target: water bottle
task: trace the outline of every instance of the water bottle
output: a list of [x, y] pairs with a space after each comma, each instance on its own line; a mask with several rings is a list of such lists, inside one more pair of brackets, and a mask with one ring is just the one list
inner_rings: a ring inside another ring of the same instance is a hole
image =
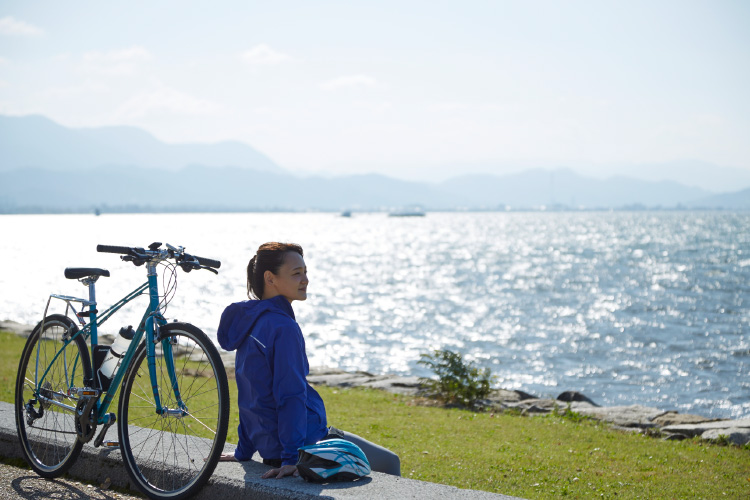
[[107, 378], [111, 378], [133, 339], [135, 332], [131, 326], [121, 328], [118, 335], [113, 343], [110, 347], [109, 352], [102, 363], [100, 369], [100, 373]]

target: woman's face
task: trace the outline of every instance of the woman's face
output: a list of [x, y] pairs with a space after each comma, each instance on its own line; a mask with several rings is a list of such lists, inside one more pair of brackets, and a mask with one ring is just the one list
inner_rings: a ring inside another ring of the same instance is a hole
[[295, 300], [306, 300], [307, 296], [306, 290], [308, 285], [307, 270], [303, 257], [295, 252], [287, 252], [277, 274], [267, 271], [265, 277], [266, 281], [263, 299], [271, 298], [278, 295], [282, 295], [289, 300], [290, 303]]

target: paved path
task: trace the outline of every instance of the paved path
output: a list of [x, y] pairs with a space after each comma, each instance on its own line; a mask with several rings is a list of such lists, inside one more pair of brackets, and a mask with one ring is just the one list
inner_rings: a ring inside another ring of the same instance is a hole
[[[356, 482], [325, 484], [307, 483], [300, 478], [286, 478], [278, 481], [261, 479], [261, 475], [269, 469], [257, 460], [245, 462], [220, 462], [209, 482], [197, 495], [197, 500], [221, 500], [247, 498], [270, 500], [381, 500], [389, 499], [450, 500], [509, 500], [513, 497], [481, 491], [460, 489], [450, 486], [391, 476], [375, 472], [368, 477]], [[120, 450], [106, 450], [88, 445], [83, 446], [82, 454], [70, 470], [69, 475], [97, 484], [110, 480], [111, 484], [124, 488], [129, 487], [131, 482], [120, 457]], [[0, 456], [16, 458], [22, 456], [16, 432], [13, 405], [0, 401]], [[59, 482], [41, 483], [44, 487], [55, 485], [55, 490], [71, 494], [70, 498], [88, 498], [88, 493], [97, 490], [80, 484], [71, 486]], [[32, 491], [31, 496], [20, 498], [69, 498], [55, 494], [36, 494], [31, 490], [16, 490], [11, 479], [11, 491]], [[100, 490], [101, 498], [116, 498], [114, 493]], [[32, 480], [34, 473], [27, 471], [22, 475]], [[233, 451], [233, 446], [228, 444], [224, 451]], [[33, 481], [45, 481], [34, 477]]]
[[65, 478], [50, 480], [43, 479], [31, 470], [0, 463], [0, 500], [33, 499], [80, 500], [88, 499], [101, 500], [142, 500], [142, 497], [117, 492]]

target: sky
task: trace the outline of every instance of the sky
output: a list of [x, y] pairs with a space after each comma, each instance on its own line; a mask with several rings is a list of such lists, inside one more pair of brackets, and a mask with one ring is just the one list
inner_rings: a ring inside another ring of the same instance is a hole
[[607, 174], [638, 165], [691, 160], [750, 170], [750, 2], [742, 0], [442, 1], [245, 1], [199, 2], [183, 1], [73, 2], [4, 0], [0, 6], [0, 115], [40, 114], [68, 127], [134, 125], [169, 143], [242, 141], [268, 155], [281, 166], [297, 173], [379, 173], [407, 179], [429, 179], [470, 172], [502, 173], [526, 167], [566, 167]]

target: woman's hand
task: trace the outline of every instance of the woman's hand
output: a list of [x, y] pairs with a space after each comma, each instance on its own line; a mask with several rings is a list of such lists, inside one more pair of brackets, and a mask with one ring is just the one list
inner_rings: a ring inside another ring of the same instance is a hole
[[261, 476], [264, 479], [270, 478], [275, 476], [276, 479], [280, 479], [286, 476], [294, 475], [293, 476], [298, 478], [299, 474], [295, 465], [285, 465], [280, 468], [275, 468], [268, 471]]

